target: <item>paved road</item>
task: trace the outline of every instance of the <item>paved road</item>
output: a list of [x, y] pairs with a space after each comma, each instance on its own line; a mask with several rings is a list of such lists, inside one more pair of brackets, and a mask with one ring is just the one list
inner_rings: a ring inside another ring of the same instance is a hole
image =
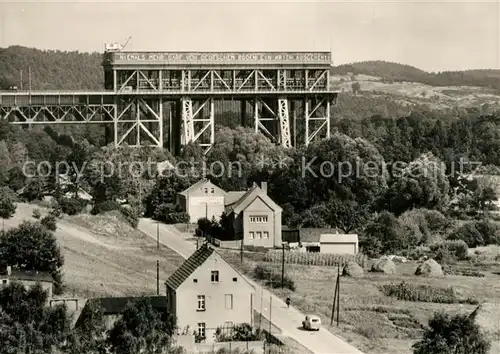
[[[281, 329], [283, 335], [291, 337], [304, 346], [316, 354], [364, 354], [352, 346], [323, 328], [316, 332], [303, 331], [301, 328], [301, 323], [305, 315], [292, 307], [286, 308], [284, 301], [263, 288], [252, 280], [247, 278], [250, 283], [254, 285], [256, 290], [254, 302], [255, 311], [260, 312], [262, 308], [262, 315], [267, 319], [271, 318], [271, 322], [277, 327]], [[196, 250], [196, 245], [186, 240], [181, 232], [169, 225], [160, 224], [159, 241], [173, 250], [183, 257], [187, 258]], [[156, 222], [149, 219], [141, 219], [139, 225], [139, 229], [156, 240], [157, 234], [157, 226]]]

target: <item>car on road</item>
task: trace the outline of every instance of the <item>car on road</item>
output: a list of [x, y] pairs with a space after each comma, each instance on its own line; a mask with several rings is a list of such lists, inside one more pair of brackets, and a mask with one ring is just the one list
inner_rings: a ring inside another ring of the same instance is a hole
[[302, 321], [302, 328], [306, 330], [314, 330], [319, 331], [319, 330], [321, 326], [321, 320], [318, 316], [312, 315], [307, 315], [304, 321]]

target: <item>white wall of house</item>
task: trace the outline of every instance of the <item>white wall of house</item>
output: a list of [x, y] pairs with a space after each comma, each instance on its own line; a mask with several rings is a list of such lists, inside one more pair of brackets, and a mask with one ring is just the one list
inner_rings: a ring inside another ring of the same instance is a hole
[[320, 243], [320, 253], [335, 254], [350, 254], [354, 255], [358, 252], [357, 251], [356, 243]]
[[[228, 263], [223, 260], [221, 256], [214, 252], [203, 265], [193, 272], [175, 292], [176, 302], [176, 313], [179, 331], [182, 332], [187, 325], [191, 331], [197, 331], [200, 323], [205, 324], [206, 342], [213, 342], [216, 328], [230, 322], [235, 325], [242, 323], [252, 323], [252, 315], [253, 311], [252, 298], [255, 290]], [[212, 271], [218, 271], [218, 281], [212, 281]], [[201, 304], [204, 298], [204, 310]]]

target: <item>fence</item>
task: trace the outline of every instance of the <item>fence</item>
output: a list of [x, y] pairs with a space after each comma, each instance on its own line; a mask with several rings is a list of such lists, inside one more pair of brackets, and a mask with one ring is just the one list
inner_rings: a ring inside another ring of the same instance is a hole
[[[299, 264], [321, 266], [333, 266], [339, 264], [344, 265], [349, 262], [355, 262], [364, 268], [365, 268], [368, 258], [364, 255], [359, 253], [355, 255], [343, 254], [332, 254], [301, 252], [285, 251], [285, 263], [290, 264]], [[271, 250], [265, 254], [264, 259], [266, 262], [277, 263], [281, 263], [283, 258], [282, 251], [276, 250]]]
[[300, 234], [299, 230], [282, 230], [282, 241], [292, 243], [300, 243]]
[[264, 354], [264, 341], [249, 341], [247, 342], [225, 342], [203, 343], [196, 343], [195, 346], [199, 353], [202, 354], [216, 353], [220, 350], [223, 349], [231, 351], [235, 350], [251, 352], [257, 354]]
[[207, 240], [212, 244], [216, 246], [221, 248], [234, 249], [241, 249], [241, 240], [222, 241], [216, 238], [210, 236], [206, 236]]

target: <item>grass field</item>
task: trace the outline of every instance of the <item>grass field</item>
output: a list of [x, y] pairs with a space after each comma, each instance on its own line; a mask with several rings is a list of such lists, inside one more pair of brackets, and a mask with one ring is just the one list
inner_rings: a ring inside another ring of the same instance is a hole
[[[438, 287], [452, 286], [459, 297], [470, 297], [482, 302], [490, 302], [497, 303], [500, 296], [500, 274], [498, 265], [476, 265], [477, 270], [481, 270], [486, 276], [482, 278], [476, 277], [448, 276], [444, 279], [417, 277], [413, 275], [418, 264], [414, 263], [399, 264], [396, 275], [388, 275], [367, 273], [361, 278], [341, 277], [340, 302], [340, 326], [330, 325], [333, 296], [337, 272], [336, 267], [324, 267], [286, 264], [286, 274], [294, 280], [297, 288], [295, 292], [279, 289], [271, 290], [282, 298], [290, 297], [293, 305], [305, 313], [316, 314], [320, 316], [325, 327], [367, 353], [388, 354], [402, 354], [411, 353], [411, 344], [422, 335], [422, 327], [426, 325], [430, 316], [436, 311], [442, 310], [453, 313], [463, 312], [469, 313], [476, 309], [475, 305], [401, 301], [394, 298], [383, 295], [378, 286], [384, 284], [406, 282]], [[224, 255], [227, 260], [247, 274], [251, 274], [254, 266], [263, 263], [254, 255], [246, 254], [244, 264], [241, 266], [239, 252], [224, 251]], [[281, 273], [281, 264], [264, 263], [267, 267], [272, 268], [274, 272]], [[471, 265], [462, 264], [463, 268]]]
[[[170, 274], [182, 263], [183, 259], [169, 248], [162, 246], [157, 252], [155, 241], [129, 226], [116, 213], [104, 216], [94, 216], [84, 214], [76, 216], [66, 216], [59, 220], [55, 235], [61, 248], [65, 261], [63, 269], [66, 295], [74, 295], [82, 298], [105, 296], [130, 296], [142, 294], [156, 294], [156, 260], [160, 260], [160, 292], [164, 293], [164, 283]], [[32, 216], [33, 209], [38, 208], [32, 205], [19, 203], [16, 214], [12, 219], [6, 220], [6, 227], [14, 227], [24, 220], [36, 221]], [[38, 207], [42, 212], [42, 216], [48, 211]]]

